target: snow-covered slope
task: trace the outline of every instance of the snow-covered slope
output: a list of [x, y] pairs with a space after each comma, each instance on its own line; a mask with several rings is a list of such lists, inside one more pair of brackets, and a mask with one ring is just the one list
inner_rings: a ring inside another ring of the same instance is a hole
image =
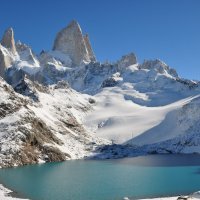
[[65, 82], [60, 82], [54, 85], [47, 87], [32, 82], [25, 77], [14, 89], [1, 79], [0, 84], [1, 97], [0, 104], [0, 166], [3, 167], [42, 162], [57, 161], [80, 158], [90, 154], [90, 152], [95, 145], [103, 144], [104, 140], [99, 139], [90, 133], [83, 127], [82, 122], [83, 117], [91, 108], [88, 97], [80, 94], [69, 88]]
[[131, 100], [136, 103], [140, 105], [149, 106], [159, 106], [168, 104], [189, 96], [199, 93], [198, 83], [193, 81], [183, 79], [178, 77], [176, 71], [168, 67], [166, 64], [159, 60], [146, 61], [142, 64], [135, 64], [125, 67], [121, 68], [121, 66], [117, 64], [103, 64], [97, 63], [88, 65], [84, 67], [79, 68], [70, 72], [70, 76], [68, 80], [72, 87], [79, 91], [90, 94], [95, 94], [99, 93], [106, 88], [112, 88], [116, 85], [118, 92], [123, 94], [125, 100]]
[[[154, 132], [150, 134], [150, 138], [145, 138], [140, 141], [135, 140], [143, 145], [143, 143], [158, 142], [158, 138], [153, 137], [153, 133], [159, 135], [164, 140], [180, 133], [176, 131], [172, 133], [174, 121], [174, 112], [179, 109], [184, 105], [188, 103], [193, 99], [198, 98], [198, 96], [183, 99], [165, 106], [151, 107], [142, 106], [135, 103], [130, 100], [125, 100], [123, 92], [118, 88], [108, 88], [99, 93], [95, 96], [96, 102], [95, 110], [88, 115], [87, 116], [84, 123], [94, 131], [96, 131], [98, 136], [113, 140], [117, 143], [124, 143], [131, 139], [139, 136], [143, 133], [159, 125], [160, 130], [159, 128]], [[163, 126], [160, 125], [163, 121]]]
[[[198, 141], [199, 133], [199, 126], [197, 122], [199, 120], [200, 114], [198, 107], [199, 103], [199, 87], [197, 82], [190, 81], [179, 78], [176, 72], [159, 60], [154, 61], [146, 61], [141, 65], [137, 64], [129, 66], [121, 72], [120, 69], [103, 82], [102, 86], [95, 92], [94, 96], [96, 100], [96, 104], [93, 111], [85, 119], [85, 125], [99, 136], [111, 140], [115, 143], [120, 144], [130, 144], [137, 147], [141, 150], [142, 146], [148, 152], [158, 152], [157, 148], [166, 149], [170, 152], [195, 153], [200, 152], [200, 142]], [[190, 142], [192, 138], [193, 142]], [[162, 152], [167, 152], [163, 150]]]
[[[140, 64], [134, 53], [127, 54], [114, 63], [101, 63], [96, 61], [88, 36], [83, 35], [78, 23], [74, 21], [68, 26], [58, 33], [52, 51], [43, 51], [37, 56], [30, 47], [20, 42], [15, 43], [13, 29], [8, 29], [4, 35], [0, 47], [0, 76], [4, 78], [0, 80], [1, 99], [0, 104], [0, 166], [9, 166], [49, 161], [56, 161], [68, 159], [81, 158], [88, 156], [97, 148], [102, 150], [106, 145], [112, 142], [119, 144], [117, 147], [119, 151], [127, 148], [130, 154], [136, 153], [167, 153], [200, 153], [199, 126], [200, 112], [199, 107], [200, 91], [199, 82], [180, 78], [175, 70], [160, 60], [147, 60]], [[114, 144], [111, 148], [115, 148]]]

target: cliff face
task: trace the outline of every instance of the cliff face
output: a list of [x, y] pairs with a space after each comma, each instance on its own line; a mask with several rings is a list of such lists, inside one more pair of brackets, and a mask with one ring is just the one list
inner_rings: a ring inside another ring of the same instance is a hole
[[13, 57], [7, 49], [0, 44], [0, 76], [4, 78], [5, 78], [5, 71], [12, 65], [13, 61]]
[[1, 44], [8, 49], [14, 54], [16, 53], [16, 50], [14, 37], [14, 33], [12, 28], [8, 28], [5, 32], [1, 41]]
[[83, 62], [89, 62], [95, 60], [95, 57], [92, 50], [89, 40], [87, 36], [84, 37], [82, 33], [81, 29], [79, 25], [76, 21], [72, 21], [67, 27], [63, 29], [58, 33], [54, 42], [53, 50], [60, 51], [65, 54], [70, 56], [74, 65], [77, 66], [81, 64]]
[[10, 28], [5, 31], [1, 41], [0, 44], [0, 76], [5, 77], [5, 72], [12, 64], [14, 59], [14, 55], [16, 55], [16, 49], [14, 37], [14, 33], [12, 28]]
[[87, 49], [88, 53], [89, 56], [91, 61], [96, 61], [96, 59], [93, 51], [92, 48], [89, 38], [89, 36], [87, 33], [84, 37], [85, 44]]

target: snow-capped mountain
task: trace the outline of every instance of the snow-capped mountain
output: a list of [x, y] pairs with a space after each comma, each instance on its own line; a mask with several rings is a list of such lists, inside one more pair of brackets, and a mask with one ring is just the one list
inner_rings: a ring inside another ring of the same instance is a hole
[[2, 79], [0, 80], [1, 96], [0, 111], [1, 109], [0, 131], [1, 139], [0, 143], [1, 149], [0, 159], [1, 166], [8, 166], [25, 164], [52, 161], [59, 161], [69, 159], [81, 158], [90, 153], [90, 152], [95, 145], [106, 143], [102, 140], [89, 133], [82, 125], [82, 119], [91, 108], [90, 99], [87, 95], [81, 95], [72, 89], [64, 82], [59, 82], [55, 85], [47, 87], [34, 83], [25, 77], [13, 88]]
[[[101, 63], [97, 61], [91, 46], [88, 35], [83, 35], [80, 25], [76, 21], [72, 21], [68, 26], [60, 31], [56, 36], [52, 50], [48, 51], [43, 51], [37, 56], [29, 46], [19, 41], [15, 43], [13, 28], [9, 28], [5, 33], [1, 41], [0, 48], [0, 87], [1, 92], [0, 109], [0, 166], [2, 167], [52, 161], [59, 161], [69, 159], [82, 158], [86, 156], [113, 157], [133, 155], [139, 153], [200, 153], [199, 127], [200, 113], [199, 107], [200, 91], [199, 82], [184, 79], [179, 77], [176, 71], [160, 60], [147, 60], [140, 64], [134, 53], [127, 54], [114, 63]], [[110, 145], [112, 141], [119, 145]]]

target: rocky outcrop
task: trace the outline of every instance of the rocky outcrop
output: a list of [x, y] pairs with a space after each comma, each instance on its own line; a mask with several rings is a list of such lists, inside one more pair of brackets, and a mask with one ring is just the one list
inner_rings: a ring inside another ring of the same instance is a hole
[[31, 48], [29, 47], [25, 44], [21, 43], [21, 41], [17, 41], [16, 46], [17, 51], [20, 52], [26, 51], [26, 50]]
[[137, 59], [134, 53], [132, 53], [122, 56], [122, 58], [117, 62], [118, 66], [122, 67], [120, 68], [125, 68], [129, 66], [137, 63]]
[[110, 77], [109, 77], [103, 81], [102, 85], [101, 86], [102, 88], [107, 87], [113, 87], [120, 83], [123, 79], [122, 78], [121, 76], [120, 78], [120, 73], [116, 73], [114, 74]]
[[30, 82], [26, 75], [18, 82], [18, 83], [14, 88], [14, 90], [18, 93], [22, 94], [22, 95], [30, 97], [33, 101], [38, 101], [38, 95], [36, 91], [34, 86], [36, 86], [31, 82]]
[[89, 40], [87, 36], [84, 37], [82, 33], [81, 29], [79, 25], [76, 21], [72, 21], [67, 27], [63, 29], [58, 33], [54, 42], [53, 50], [60, 51], [65, 54], [69, 55], [72, 60], [72, 61], [75, 66], [79, 65], [83, 62], [88, 62], [93, 61], [95, 57], [94, 56]]
[[14, 37], [14, 33], [12, 28], [8, 28], [5, 32], [1, 41], [1, 44], [8, 49], [14, 54], [16, 53], [16, 50]]
[[113, 77], [109, 77], [108, 79], [104, 80], [101, 87], [103, 88], [106, 87], [113, 87], [117, 85], [118, 84], [118, 80], [117, 80]]

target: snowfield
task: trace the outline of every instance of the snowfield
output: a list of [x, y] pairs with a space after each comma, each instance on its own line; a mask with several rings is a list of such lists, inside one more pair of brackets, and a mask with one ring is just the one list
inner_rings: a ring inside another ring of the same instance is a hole
[[[131, 140], [132, 143], [141, 144], [147, 144], [159, 142], [175, 137], [181, 133], [181, 130], [178, 129], [174, 123], [174, 112], [190, 102], [194, 99], [198, 98], [199, 95], [186, 98], [170, 104], [165, 106], [151, 107], [142, 106], [135, 103], [130, 100], [126, 100], [125, 101], [123, 91], [116, 87], [114, 88], [107, 88], [103, 90], [103, 91], [94, 96], [97, 102], [95, 106], [94, 111], [87, 115], [85, 121], [85, 125], [89, 127], [91, 130], [96, 132], [97, 136], [112, 140], [116, 143], [121, 144], [125, 143]], [[146, 137], [138, 137], [143, 135], [144, 132]], [[154, 128], [157, 127], [155, 131], [150, 131]], [[137, 139], [132, 139], [137, 137]]]

